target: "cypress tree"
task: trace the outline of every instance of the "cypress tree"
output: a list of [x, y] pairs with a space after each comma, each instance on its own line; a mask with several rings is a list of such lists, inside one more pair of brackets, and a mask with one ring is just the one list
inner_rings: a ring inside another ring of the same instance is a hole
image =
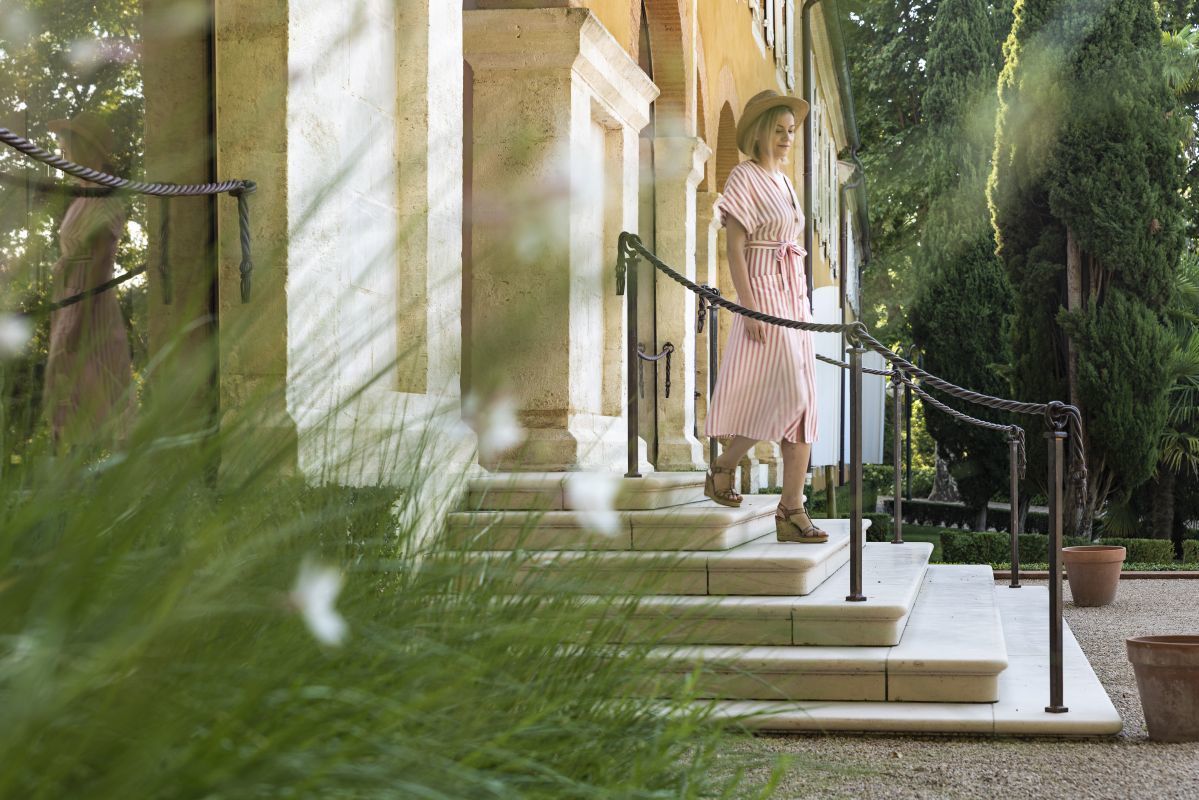
[[1082, 409], [1088, 473], [1085, 495], [1067, 507], [1082, 509], [1069, 528], [1089, 535], [1094, 516], [1113, 492], [1129, 492], [1152, 474], [1165, 417], [1170, 339], [1162, 317], [1183, 243], [1180, 185], [1180, 117], [1164, 77], [1159, 25], [1152, 0], [1017, 0], [1012, 31], [1005, 45], [1006, 62], [999, 81], [1000, 107], [988, 194], [999, 253], [1014, 291], [1013, 379], [1018, 397], [1036, 401], [1068, 400]]
[[[923, 352], [927, 369], [951, 382], [984, 393], [1003, 396], [1009, 392], [1008, 381], [995, 367], [1008, 363], [1008, 349], [1003, 331], [1011, 307], [1010, 288], [997, 256], [986, 202], [986, 184], [994, 135], [996, 63], [994, 24], [986, 0], [942, 0], [929, 35], [927, 63], [928, 84], [922, 104], [933, 142], [928, 161], [928, 177], [932, 199], [921, 243], [920, 288], [909, 317], [913, 336]], [[925, 408], [926, 424], [957, 482], [963, 502], [978, 514], [976, 528], [985, 530], [987, 501], [1008, 486], [1008, 450], [1003, 435], [960, 422], [938, 411]], [[949, 405], [976, 417], [1005, 422], [1004, 415], [950, 398], [941, 398]]]

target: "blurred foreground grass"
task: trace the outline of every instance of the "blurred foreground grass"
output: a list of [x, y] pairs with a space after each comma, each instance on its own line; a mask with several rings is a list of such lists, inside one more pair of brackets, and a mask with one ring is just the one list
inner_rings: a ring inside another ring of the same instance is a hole
[[[766, 796], [771, 787], [743, 782], [740, 763], [721, 746], [725, 735], [681, 689], [662, 687], [656, 702], [631, 697], [633, 687], [661, 683], [642, 649], [631, 645], [623, 658], [610, 657], [629, 598], [612, 596], [612, 621], [599, 625], [578, 596], [548, 585], [510, 591], [515, 558], [476, 563], [447, 548], [437, 533], [439, 521], [403, 512], [420, 486], [355, 489], [313, 486], [279, 477], [282, 455], [256, 450], [257, 467], [237, 482], [213, 480], [212, 463], [231, 454], [244, 431], [231, 424], [217, 437], [175, 440], [160, 435], [153, 408], [143, 408], [140, 427], [125, 450], [102, 460], [31, 453], [0, 479], [0, 798], [283, 798], [723, 797]], [[303, 561], [335, 567], [345, 578], [335, 605], [349, 632], [340, 647], [319, 643], [297, 612], [296, 579]]]

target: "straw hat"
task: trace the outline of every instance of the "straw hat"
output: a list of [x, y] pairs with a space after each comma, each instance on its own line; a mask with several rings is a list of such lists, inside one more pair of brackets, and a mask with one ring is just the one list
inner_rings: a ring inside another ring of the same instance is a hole
[[98, 150], [100, 155], [105, 158], [111, 156], [115, 147], [115, 138], [111, 129], [99, 115], [88, 111], [82, 111], [71, 118], [53, 120], [48, 123], [49, 130], [57, 135], [61, 135], [70, 132], [82, 138]]
[[737, 125], [736, 137], [738, 149], [745, 154], [753, 157], [753, 135], [756, 124], [761, 115], [774, 108], [782, 106], [792, 110], [797, 124], [803, 121], [808, 114], [809, 106], [805, 100], [787, 95], [781, 95], [773, 90], [767, 89], [757, 94], [748, 101]]

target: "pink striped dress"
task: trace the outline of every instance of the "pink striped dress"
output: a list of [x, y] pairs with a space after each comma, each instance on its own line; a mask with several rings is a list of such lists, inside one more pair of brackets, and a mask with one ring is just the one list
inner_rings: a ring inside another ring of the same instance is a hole
[[[814, 351], [810, 332], [765, 325], [765, 343], [748, 339], [741, 316], [735, 314], [706, 422], [707, 436], [739, 436], [768, 441], [815, 442], [817, 425]], [[798, 321], [810, 321], [803, 259], [807, 252], [796, 242], [803, 230], [804, 216], [793, 187], [784, 176], [785, 186], [757, 162], [744, 161], [732, 169], [717, 207], [723, 225], [735, 218], [748, 232], [746, 255], [750, 283], [760, 312]]]

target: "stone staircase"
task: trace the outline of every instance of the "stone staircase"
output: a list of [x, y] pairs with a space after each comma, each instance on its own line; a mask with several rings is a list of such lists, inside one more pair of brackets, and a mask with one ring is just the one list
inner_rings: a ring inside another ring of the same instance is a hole
[[773, 538], [775, 496], [748, 496], [740, 509], [724, 508], [703, 498], [701, 473], [659, 473], [621, 481], [615, 504], [620, 520], [613, 535], [595, 531], [587, 509], [572, 508], [563, 473], [494, 474], [471, 483], [465, 510], [449, 514], [448, 532], [457, 545], [487, 558], [521, 549], [523, 575], [552, 575], [585, 592], [646, 591], [624, 631], [624, 641], [649, 643], [665, 677], [699, 675], [699, 693], [715, 702], [718, 716], [735, 716], [757, 729], [1084, 735], [1119, 733], [1122, 722], [1068, 629], [1065, 636], [1066, 714], [1048, 714], [1047, 592], [1044, 588], [996, 586], [990, 566], [930, 565], [931, 544], [866, 543], [863, 553], [865, 602], [848, 603], [849, 521], [822, 520], [831, 540], [823, 545], [782, 544]]

